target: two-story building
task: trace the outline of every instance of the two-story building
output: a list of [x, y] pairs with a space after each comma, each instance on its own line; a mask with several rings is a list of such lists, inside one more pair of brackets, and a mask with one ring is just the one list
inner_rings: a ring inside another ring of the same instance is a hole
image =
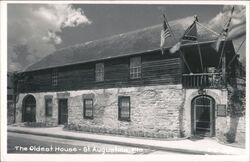
[[[194, 42], [183, 42], [180, 51], [172, 54], [168, 51], [182, 36], [184, 32], [193, 22], [193, 18], [168, 22], [176, 39], [170, 38], [166, 39], [165, 53], [163, 56], [159, 46], [161, 25], [157, 25], [138, 30], [84, 43], [58, 50], [32, 65], [20, 74], [20, 79], [17, 86], [19, 94], [16, 109], [16, 122], [30, 122], [47, 123], [51, 125], [57, 125], [64, 124], [69, 129], [99, 133], [107, 133], [134, 136], [165, 138], [188, 137], [194, 135], [215, 136], [222, 140], [227, 137], [226, 133], [231, 129], [233, 117], [229, 113], [231, 101], [229, 87], [229, 81], [235, 78], [235, 70], [238, 62], [236, 58], [227, 69], [228, 63], [234, 56], [235, 52], [232, 41], [226, 41], [222, 63], [218, 68], [221, 50], [217, 52], [214, 47], [218, 37], [210, 31], [197, 26], [198, 34], [198, 40]], [[243, 133], [242, 138], [244, 137], [244, 129], [242, 128]]]

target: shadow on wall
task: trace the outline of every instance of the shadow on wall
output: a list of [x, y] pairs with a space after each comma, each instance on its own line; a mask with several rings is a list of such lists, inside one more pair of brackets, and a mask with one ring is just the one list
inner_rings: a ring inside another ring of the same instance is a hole
[[235, 142], [236, 137], [237, 133], [237, 129], [239, 121], [239, 117], [231, 117], [230, 120], [230, 126], [228, 132], [224, 135], [226, 136], [226, 140], [228, 143], [232, 143]]

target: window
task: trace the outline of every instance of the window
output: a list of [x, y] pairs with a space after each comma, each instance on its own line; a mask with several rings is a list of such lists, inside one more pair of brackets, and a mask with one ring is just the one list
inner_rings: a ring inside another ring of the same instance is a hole
[[93, 99], [84, 99], [84, 118], [94, 119], [93, 118]]
[[96, 66], [95, 70], [96, 78], [96, 82], [100, 82], [104, 81], [104, 63], [97, 63]]
[[141, 78], [141, 57], [139, 56], [135, 57], [130, 58], [130, 79], [134, 79]]
[[45, 115], [48, 116], [52, 116], [52, 110], [53, 106], [52, 101], [52, 97], [45, 96]]
[[130, 97], [128, 96], [121, 96], [119, 97], [118, 98], [118, 120], [126, 121], [130, 121]]
[[58, 84], [58, 73], [57, 69], [54, 69], [52, 72], [52, 86], [57, 86]]

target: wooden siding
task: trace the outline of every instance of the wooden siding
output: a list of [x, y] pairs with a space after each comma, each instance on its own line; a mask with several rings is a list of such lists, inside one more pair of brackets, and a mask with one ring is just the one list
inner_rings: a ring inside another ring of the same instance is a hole
[[141, 78], [137, 79], [129, 79], [129, 69], [130, 57], [125, 57], [107, 60], [103, 61], [104, 63], [104, 82], [95, 82], [95, 66], [96, 62], [67, 66], [58, 68], [58, 86], [52, 86], [51, 74], [53, 69], [42, 70], [34, 72], [27, 72], [25, 78], [20, 82], [18, 86], [20, 92], [35, 92], [58, 91], [74, 90], [85, 89], [108, 88], [124, 87], [153, 85], [166, 84], [181, 84], [181, 78], [182, 74], [181, 67], [182, 63], [180, 58], [176, 55], [169, 55], [171, 54], [162, 55], [158, 52], [147, 54], [141, 55], [142, 64], [141, 65], [142, 70], [142, 74]]

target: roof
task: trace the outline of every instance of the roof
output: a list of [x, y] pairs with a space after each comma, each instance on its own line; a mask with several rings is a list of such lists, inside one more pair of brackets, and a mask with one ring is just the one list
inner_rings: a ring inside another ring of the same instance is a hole
[[[88, 42], [72, 46], [58, 50], [35, 63], [28, 67], [25, 71], [32, 71], [62, 66], [88, 62], [111, 58], [118, 57], [151, 51], [160, 49], [160, 33], [162, 28], [161, 24], [141, 29], [126, 33], [116, 35], [98, 40]], [[194, 19], [193, 17], [188, 17], [178, 20], [170, 21], [169, 24], [176, 39], [170, 37], [166, 39], [165, 47], [169, 48], [176, 44], [179, 39], [183, 36], [184, 32], [192, 23]], [[205, 42], [214, 40], [218, 37], [214, 34], [197, 25], [198, 39], [199, 42]]]

